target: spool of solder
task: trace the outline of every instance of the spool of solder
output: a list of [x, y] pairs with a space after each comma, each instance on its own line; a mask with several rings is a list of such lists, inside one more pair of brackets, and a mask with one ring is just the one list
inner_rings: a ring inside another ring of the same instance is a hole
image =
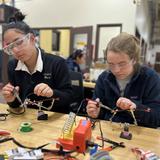
[[25, 122], [21, 123], [20, 127], [20, 131], [23, 132], [29, 132], [33, 130], [31, 126], [31, 123], [29, 122]]

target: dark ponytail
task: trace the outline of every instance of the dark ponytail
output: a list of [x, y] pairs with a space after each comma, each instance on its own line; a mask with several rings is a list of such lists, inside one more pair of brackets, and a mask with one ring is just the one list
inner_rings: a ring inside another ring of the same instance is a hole
[[8, 21], [10, 22], [8, 23], [13, 23], [11, 22], [15, 23], [19, 21], [20, 22], [22, 22], [25, 18], [25, 14], [24, 16], [21, 12], [17, 11], [16, 11], [14, 15], [15, 16], [10, 17]]
[[69, 56], [69, 58], [71, 58], [75, 60], [76, 60], [77, 57], [81, 58], [82, 57], [84, 53], [83, 54], [83, 50], [79, 49], [78, 49], [73, 52], [74, 53]]
[[32, 29], [23, 21], [25, 19], [25, 15], [23, 15], [20, 11], [16, 11], [14, 15], [15, 16], [10, 17], [7, 24], [3, 25], [3, 36], [5, 32], [10, 29], [15, 29], [16, 31], [24, 34], [33, 33]]

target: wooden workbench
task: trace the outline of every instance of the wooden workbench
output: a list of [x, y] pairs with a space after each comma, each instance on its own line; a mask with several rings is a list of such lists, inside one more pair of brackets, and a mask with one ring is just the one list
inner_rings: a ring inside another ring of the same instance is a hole
[[[15, 138], [16, 140], [24, 145], [32, 147], [37, 147], [46, 143], [51, 142], [59, 137], [62, 129], [65, 122], [68, 117], [68, 115], [51, 112], [47, 112], [50, 118], [46, 121], [37, 121], [37, 110], [31, 109], [27, 109], [25, 113], [21, 115], [9, 115], [5, 121], [0, 121], [0, 128], [11, 132], [11, 136]], [[120, 124], [107, 122], [108, 121], [101, 121], [102, 130], [103, 130], [104, 137], [120, 142], [122, 141], [126, 144], [126, 148], [117, 148], [110, 152], [110, 154], [114, 160], [136, 160], [135, 155], [131, 151], [131, 147], [139, 147], [145, 150], [150, 150], [160, 155], [160, 130], [147, 128], [143, 127], [134, 126], [130, 126], [130, 131], [133, 136], [133, 140], [129, 140], [118, 138], [122, 130], [122, 126]], [[32, 122], [33, 131], [25, 133], [18, 130], [22, 122]], [[4, 151], [17, 147], [11, 142], [8, 142], [0, 144], [0, 154], [4, 153]], [[92, 140], [101, 144], [102, 141], [96, 140], [96, 136], [100, 136], [99, 124], [97, 123], [95, 128], [92, 133]], [[7, 105], [3, 104], [0, 104], [0, 112], [6, 112]], [[88, 160], [89, 155], [86, 154], [86, 156], [79, 154], [78, 157], [79, 159]], [[51, 144], [53, 145], [47, 146], [51, 149], [55, 149], [55, 144]], [[81, 119], [85, 117], [77, 117], [77, 124], [80, 118]], [[105, 143], [105, 146], [110, 146], [110, 144]]]
[[83, 85], [84, 87], [94, 89], [96, 84], [95, 82], [89, 82], [83, 81]]

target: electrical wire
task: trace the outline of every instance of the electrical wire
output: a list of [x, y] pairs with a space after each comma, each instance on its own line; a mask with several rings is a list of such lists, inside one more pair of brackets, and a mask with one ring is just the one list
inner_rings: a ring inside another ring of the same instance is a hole
[[97, 122], [99, 122], [99, 126], [100, 132], [102, 139], [102, 146], [100, 147], [104, 148], [104, 145], [103, 136], [104, 138], [103, 133], [100, 121]]
[[20, 143], [15, 139], [12, 137], [7, 138], [9, 137], [2, 139], [0, 139], [0, 143], [8, 142], [9, 141], [13, 141], [13, 143], [20, 147], [33, 150], [41, 149], [43, 153], [44, 152], [49, 152], [53, 154], [53, 153], [59, 155], [63, 155], [64, 156], [68, 154], [70, 154], [76, 151], [77, 150], [65, 151], [64, 151], [62, 146], [61, 145], [59, 150], [53, 150], [42, 148], [50, 144], [52, 143], [47, 143], [38, 147], [29, 147], [24, 145]]
[[8, 111], [8, 112], [12, 114], [19, 115], [23, 114], [24, 112], [25, 114], [25, 110], [26, 110], [24, 106], [23, 108], [21, 107], [23, 110], [20, 112], [14, 112], [13, 110], [19, 109], [19, 106], [18, 108], [14, 108], [10, 109], [12, 108], [6, 110]]
[[83, 99], [80, 104], [77, 110], [76, 114], [77, 116], [83, 104], [86, 100], [87, 99]]

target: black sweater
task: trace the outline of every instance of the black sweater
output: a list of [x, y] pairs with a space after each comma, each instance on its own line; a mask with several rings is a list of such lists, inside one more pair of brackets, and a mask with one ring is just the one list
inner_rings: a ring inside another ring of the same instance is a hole
[[[41, 100], [46, 98], [44, 97], [39, 97], [34, 95], [33, 92], [35, 86], [40, 83], [45, 83], [47, 84], [53, 89], [54, 93], [53, 97], [59, 99], [55, 101], [55, 102], [51, 110], [53, 111], [62, 112], [68, 112], [68, 107], [70, 103], [71, 99], [72, 91], [70, 78], [68, 70], [68, 67], [67, 67], [64, 59], [55, 55], [45, 53], [42, 49], [41, 51], [43, 64], [43, 68], [42, 72], [37, 71], [34, 73], [32, 75], [24, 71], [19, 70], [15, 70], [18, 61], [14, 59], [10, 60], [8, 66], [8, 75], [10, 83], [15, 86], [19, 86], [20, 88], [19, 95], [23, 102], [25, 98], [29, 98], [32, 100]], [[10, 107], [19, 107], [19, 103], [17, 99], [14, 102], [10, 103], [8, 103]], [[51, 103], [51, 101], [46, 101], [42, 104], [48, 108]]]

